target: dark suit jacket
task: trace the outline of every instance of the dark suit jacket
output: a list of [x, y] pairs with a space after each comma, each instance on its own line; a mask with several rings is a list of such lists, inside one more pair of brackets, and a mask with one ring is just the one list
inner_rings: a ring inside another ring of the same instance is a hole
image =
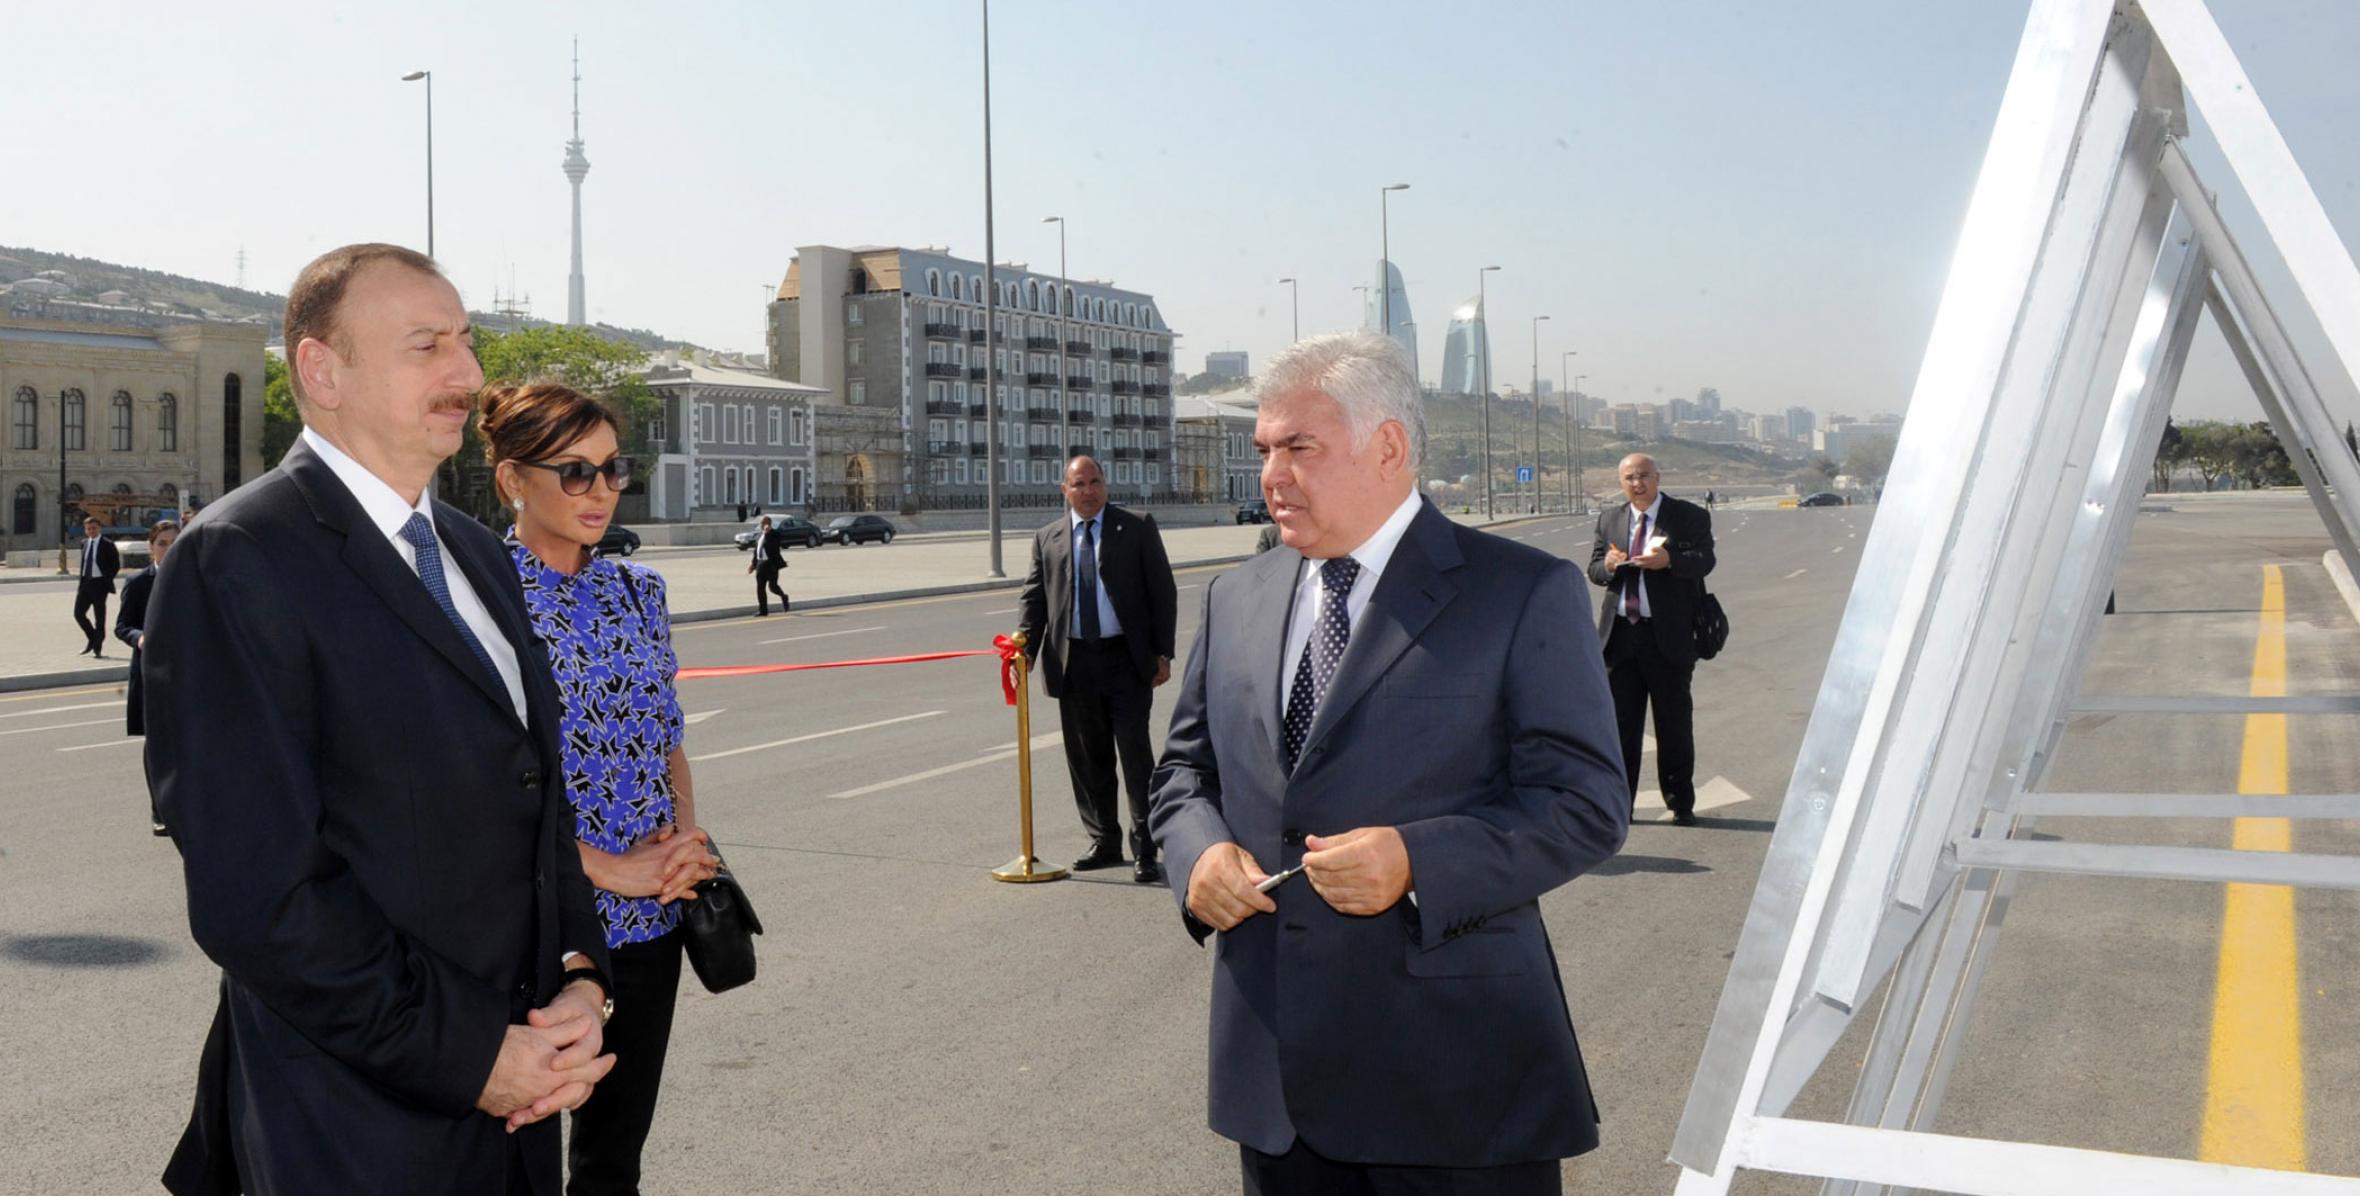
[[1365, 1163], [1475, 1168], [1566, 1157], [1596, 1146], [1598, 1120], [1537, 899], [1616, 853], [1626, 834], [1628, 801], [1604, 670], [1579, 616], [1586, 597], [1573, 563], [1452, 523], [1429, 505], [1420, 510], [1376, 585], [1290, 776], [1281, 763], [1279, 702], [1291, 664], [1282, 658], [1301, 554], [1280, 546], [1212, 581], [1156, 777], [1151, 824], [1192, 934], [1208, 929], [1185, 914], [1186, 882], [1200, 854], [1215, 843], [1236, 841], [1272, 874], [1302, 862], [1304, 834], [1397, 826], [1408, 848], [1416, 897], [1371, 918], [1339, 915], [1299, 878], [1275, 890], [1276, 915], [1256, 915], [1217, 937], [1211, 1014], [1210, 1124], [1218, 1133], [1267, 1153], [1283, 1153], [1298, 1138], [1328, 1158]]
[[1657, 523], [1649, 535], [1665, 535], [1670, 561], [1667, 569], [1650, 571], [1628, 564], [1609, 570], [1603, 563], [1609, 545], [1628, 549], [1633, 517], [1628, 501], [1602, 511], [1597, 522], [1588, 574], [1592, 582], [1605, 588], [1598, 623], [1601, 644], [1609, 636], [1619, 615], [1625, 587], [1644, 574], [1650, 622], [1663, 655], [1676, 662], [1695, 662], [1693, 618], [1705, 589], [1702, 579], [1712, 571], [1715, 561], [1710, 512], [1697, 505], [1663, 494]]
[[[101, 588], [111, 595], [116, 589], [115, 581], [120, 569], [120, 552], [111, 541], [101, 537], [98, 542], [97, 551], [99, 574], [96, 578], [81, 578], [79, 585], [84, 588]], [[75, 567], [79, 578], [85, 548], [77, 548], [75, 556]]]
[[157, 570], [152, 565], [141, 570], [123, 583], [114, 630], [115, 637], [131, 649], [126, 698], [126, 728], [129, 735], [144, 735], [142, 663], [140, 640], [150, 596]]
[[165, 1178], [172, 1191], [477, 1193], [500, 1190], [511, 1150], [520, 1149], [534, 1192], [555, 1196], [559, 1182], [559, 1128], [551, 1118], [508, 1138], [501, 1122], [473, 1109], [509, 1025], [557, 991], [562, 953], [580, 950], [605, 967], [604, 933], [575, 846], [575, 813], [564, 792], [557, 733], [562, 707], [509, 560], [495, 537], [452, 507], [436, 504], [436, 525], [450, 555], [518, 651], [531, 728], [519, 723], [503, 684], [477, 660], [418, 579], [326, 464], [299, 442], [275, 470], [206, 509], [177, 541], [172, 575], [159, 574], [148, 619], [146, 761], [156, 800], [183, 856], [192, 938], [224, 971], [222, 1002], [201, 1065], [195, 1115]]
[[[1099, 582], [1121, 624], [1130, 656], [1143, 681], [1153, 679], [1157, 657], [1171, 658], [1175, 651], [1177, 588], [1168, 557], [1154, 521], [1110, 505], [1104, 509], [1098, 553]], [[1069, 509], [1035, 535], [1030, 570], [1021, 595], [1022, 628], [1048, 695], [1061, 697], [1070, 639], [1074, 597], [1072, 567], [1072, 515]]]

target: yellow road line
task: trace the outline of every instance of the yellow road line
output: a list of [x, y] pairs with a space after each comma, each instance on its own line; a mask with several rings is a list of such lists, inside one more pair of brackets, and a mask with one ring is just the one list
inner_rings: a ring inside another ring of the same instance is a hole
[[[2207, 1161], [2299, 1171], [2306, 1170], [2305, 1105], [2293, 890], [2285, 886], [2229, 884], [2226, 889], [2200, 1159]], [[2286, 794], [2289, 785], [2286, 715], [2256, 713], [2247, 717], [2238, 792], [2249, 795]], [[2285, 604], [2282, 569], [2265, 565], [2263, 600], [2251, 679], [2252, 697], [2286, 696]], [[2283, 818], [2239, 818], [2234, 823], [2234, 848], [2246, 851], [2290, 851], [2291, 821]]]

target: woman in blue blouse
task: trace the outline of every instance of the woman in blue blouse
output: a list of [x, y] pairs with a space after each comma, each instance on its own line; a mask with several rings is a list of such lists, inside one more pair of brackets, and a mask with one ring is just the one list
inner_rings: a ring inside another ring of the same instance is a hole
[[600, 403], [558, 384], [495, 387], [483, 395], [480, 426], [499, 491], [515, 517], [509, 543], [536, 631], [546, 644], [564, 707], [559, 737], [582, 861], [596, 894], [612, 958], [614, 1011], [604, 1036], [617, 1065], [573, 1116], [568, 1192], [574, 1196], [638, 1192], [640, 1158], [658, 1095], [681, 970], [678, 901], [695, 899], [694, 885], [716, 874], [707, 834], [696, 826], [663, 580], [644, 568], [598, 557], [594, 551], [631, 476], [631, 461], [620, 455], [616, 417]]

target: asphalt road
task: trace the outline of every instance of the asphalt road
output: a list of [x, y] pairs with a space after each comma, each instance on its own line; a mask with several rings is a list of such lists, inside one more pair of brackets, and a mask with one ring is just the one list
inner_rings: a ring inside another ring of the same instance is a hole
[[[682, 682], [699, 805], [769, 925], [757, 984], [717, 998], [687, 984], [648, 1162], [651, 1192], [922, 1193], [1053, 1187], [1141, 1194], [1235, 1191], [1235, 1150], [1204, 1128], [1204, 1038], [1209, 959], [1180, 929], [1170, 894], [1106, 872], [1047, 886], [996, 885], [987, 872], [1016, 855], [1016, 734], [988, 657], [940, 663]], [[119, 699], [107, 688], [0, 699], [0, 1057], [1, 1191], [118, 1193], [150, 1190], [183, 1120], [214, 971], [187, 938], [175, 852], [147, 833], [138, 748], [121, 739]], [[1722, 801], [1695, 829], [1639, 824], [1622, 856], [1543, 901], [1605, 1121], [1603, 1148], [1566, 1166], [1571, 1192], [1668, 1192], [1675, 1171], [1664, 1162], [1873, 509], [1721, 512], [1721, 566], [1712, 579], [1736, 626], [1728, 653], [1699, 671], [1700, 777]], [[2021, 889], [1939, 1129], [2193, 1157], [2204, 1103], [2222, 900], [2219, 886], [2030, 877]], [[2324, 538], [2297, 499], [2200, 500], [2144, 518], [2087, 690], [2245, 692], [2265, 562], [2284, 566], [2292, 694], [2360, 691], [2360, 631], [2318, 567]], [[821, 661], [974, 648], [1014, 625], [1014, 593], [1003, 592], [682, 626], [684, 664]], [[2360, 900], [2307, 894], [2297, 906], [2310, 1168], [2360, 1173], [2360, 1029], [2350, 1011], [2360, 960]], [[2051, 787], [2234, 792], [2241, 718], [2121, 714], [2078, 720]], [[2290, 719], [2293, 792], [2349, 792], [2360, 771], [2354, 715]], [[1033, 732], [1040, 855], [1062, 863], [1082, 850], [1049, 704], [1038, 702]], [[2079, 837], [2226, 846], [2225, 821], [2057, 823], [2042, 829]], [[1504, 529], [1548, 551], [1586, 557], [1588, 528], [1558, 518]], [[1838, 1112], [1857, 1042], [1842, 1046], [1797, 1114]], [[2294, 850], [2360, 853], [2360, 827], [2300, 826]], [[1182, 574], [1183, 636], [1191, 635], [1203, 569]], [[1746, 1179], [1740, 1191], [1816, 1191], [1798, 1181]]]

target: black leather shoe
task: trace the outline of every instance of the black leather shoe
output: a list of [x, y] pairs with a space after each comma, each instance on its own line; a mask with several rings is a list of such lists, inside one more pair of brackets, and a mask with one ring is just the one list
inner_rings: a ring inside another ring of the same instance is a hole
[[1158, 862], [1152, 858], [1141, 858], [1134, 867], [1134, 879], [1137, 884], [1156, 884], [1164, 881], [1164, 874]]
[[1119, 849], [1109, 848], [1097, 848], [1072, 863], [1072, 870], [1077, 872], [1101, 870], [1111, 868], [1120, 867], [1125, 861]]
[[1673, 820], [1676, 826], [1691, 827], [1698, 825], [1698, 820], [1695, 814], [1691, 812], [1675, 812]]

